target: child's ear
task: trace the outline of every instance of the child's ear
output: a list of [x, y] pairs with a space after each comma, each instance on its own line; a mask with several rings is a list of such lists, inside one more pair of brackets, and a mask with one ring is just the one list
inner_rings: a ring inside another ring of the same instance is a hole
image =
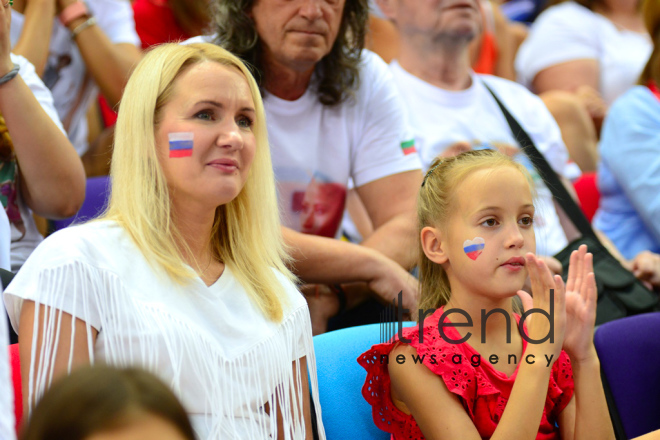
[[446, 245], [445, 241], [443, 241], [443, 236], [441, 232], [438, 228], [427, 226], [422, 229], [420, 235], [422, 247], [425, 254], [431, 261], [437, 264], [442, 264], [448, 261], [448, 257], [445, 251]]

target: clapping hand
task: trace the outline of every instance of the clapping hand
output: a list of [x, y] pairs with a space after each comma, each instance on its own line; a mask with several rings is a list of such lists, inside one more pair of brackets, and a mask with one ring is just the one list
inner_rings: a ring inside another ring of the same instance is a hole
[[593, 335], [596, 315], [597, 291], [593, 269], [593, 255], [587, 252], [587, 246], [583, 245], [571, 254], [566, 285], [566, 299], [567, 321], [566, 334], [564, 342], [564, 349], [574, 363], [586, 360], [596, 352], [593, 342]]
[[[565, 312], [566, 316], [565, 331], [563, 338], [563, 348], [574, 362], [586, 361], [590, 356], [595, 355], [595, 349], [593, 343], [593, 335], [596, 313], [597, 291], [593, 269], [593, 255], [588, 253], [586, 245], [582, 245], [579, 249], [571, 254], [566, 285], [558, 274], [554, 276], [556, 294], [560, 293], [565, 296]], [[532, 307], [538, 307], [533, 299], [527, 292], [519, 291], [518, 295], [522, 301], [524, 310], [528, 310]], [[532, 290], [535, 296], [538, 289], [534, 290], [533, 278], [538, 276], [528, 262], [528, 271], [532, 284]], [[550, 276], [549, 271], [545, 278]], [[554, 338], [557, 339], [557, 332]], [[559, 312], [555, 308], [555, 313]]]
[[[529, 252], [525, 258], [525, 264], [531, 284], [533, 297], [523, 290], [516, 292], [522, 300], [525, 310], [536, 308], [549, 312], [552, 304], [554, 324], [553, 322], [554, 335], [543, 343], [536, 345], [547, 355], [553, 354], [552, 359], [556, 360], [559, 356], [565, 336], [566, 322], [566, 299], [564, 285], [559, 275], [553, 275], [543, 259]], [[529, 337], [533, 340], [541, 340], [550, 333], [550, 323], [548, 319], [533, 319], [526, 320]], [[553, 291], [555, 295], [551, 296], [550, 291]], [[534, 349], [528, 346], [528, 350]]]

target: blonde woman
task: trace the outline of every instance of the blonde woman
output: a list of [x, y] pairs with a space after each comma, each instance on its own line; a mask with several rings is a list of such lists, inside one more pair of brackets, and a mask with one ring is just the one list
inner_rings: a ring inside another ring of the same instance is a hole
[[158, 374], [183, 401], [199, 439], [312, 439], [309, 388], [318, 402], [314, 357], [308, 309], [283, 261], [287, 258], [283, 247], [262, 102], [257, 85], [242, 62], [224, 50], [211, 44], [163, 45], [148, 54], [129, 79], [120, 109], [112, 165], [112, 192], [108, 211], [101, 219], [53, 234], [37, 249], [4, 294], [13, 326], [19, 329], [26, 409], [31, 408], [54, 378], [86, 363], [103, 362], [119, 366], [139, 366]]

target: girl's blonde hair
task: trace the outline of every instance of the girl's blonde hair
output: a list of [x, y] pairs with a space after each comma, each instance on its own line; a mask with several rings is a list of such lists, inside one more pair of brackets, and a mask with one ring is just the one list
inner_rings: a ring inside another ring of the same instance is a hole
[[[524, 166], [507, 156], [494, 150], [473, 150], [448, 158], [436, 158], [427, 173], [418, 196], [418, 237], [423, 228], [429, 226], [440, 228], [444, 233], [450, 214], [455, 206], [455, 197], [459, 184], [465, 180], [469, 174], [482, 169], [493, 169], [505, 167], [511, 167], [521, 172], [527, 180], [534, 196], [532, 177]], [[419, 278], [421, 290], [420, 309], [425, 310], [444, 306], [449, 301], [451, 294], [450, 284], [446, 273], [440, 264], [434, 263], [426, 256], [420, 242], [419, 257]]]
[[284, 264], [288, 259], [281, 233], [273, 174], [268, 142], [264, 108], [258, 86], [244, 64], [235, 56], [216, 45], [202, 43], [189, 45], [165, 44], [157, 47], [148, 53], [136, 67], [127, 84], [120, 107], [116, 128], [111, 170], [112, 188], [108, 209], [102, 218], [115, 220], [126, 229], [138, 247], [149, 261], [163, 268], [176, 283], [185, 284], [197, 275], [185, 263], [184, 256], [191, 254], [172, 218], [172, 207], [167, 182], [157, 156], [155, 133], [163, 107], [171, 100], [177, 78], [192, 66], [207, 62], [215, 62], [238, 70], [245, 78], [249, 86], [256, 113], [253, 131], [256, 141], [256, 153], [244, 187], [234, 200], [216, 209], [214, 224], [209, 240], [218, 258], [230, 267], [257, 306], [273, 321], [281, 321], [283, 314], [284, 290], [273, 269], [280, 272], [293, 281], [294, 277]]

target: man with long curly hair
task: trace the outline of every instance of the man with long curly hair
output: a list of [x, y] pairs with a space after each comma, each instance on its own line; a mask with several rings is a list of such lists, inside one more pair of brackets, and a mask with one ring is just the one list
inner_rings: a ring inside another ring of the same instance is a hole
[[[226, 48], [250, 64], [263, 93], [274, 168], [278, 185], [278, 197], [284, 225], [292, 229], [284, 232], [288, 242], [294, 249], [294, 257], [305, 256], [308, 272], [330, 274], [330, 267], [324, 264], [328, 255], [336, 255], [347, 267], [363, 265], [356, 253], [334, 252], [340, 248], [328, 240], [310, 240], [293, 231], [303, 231], [303, 200], [314, 175], [324, 174], [328, 182], [349, 188], [352, 183], [367, 212], [373, 231], [362, 243], [366, 247], [374, 249], [407, 269], [414, 265], [415, 243], [415, 195], [421, 183], [421, 165], [407, 127], [407, 117], [385, 63], [374, 54], [363, 49], [369, 9], [367, 0], [214, 0], [212, 4], [215, 35], [203, 38]], [[398, 289], [393, 287], [376, 292], [389, 301], [397, 295]], [[334, 237], [340, 236], [339, 218], [333, 220], [334, 228], [323, 235]], [[335, 191], [340, 198], [332, 203], [344, 205], [347, 191]], [[313, 258], [322, 253], [326, 258]]]

